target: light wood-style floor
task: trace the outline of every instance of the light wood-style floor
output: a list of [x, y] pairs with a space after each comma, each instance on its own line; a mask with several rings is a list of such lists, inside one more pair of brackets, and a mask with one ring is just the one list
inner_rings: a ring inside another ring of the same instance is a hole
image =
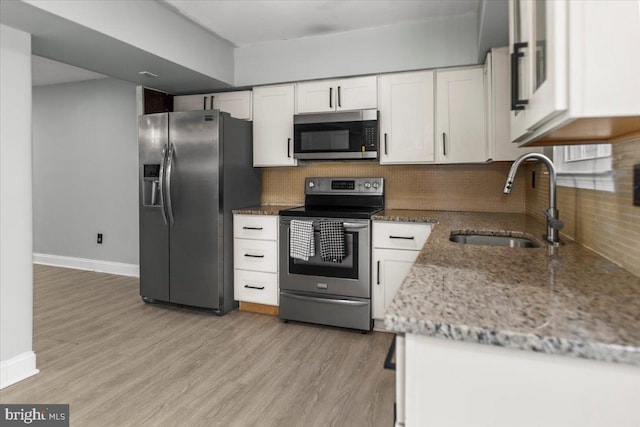
[[0, 403], [69, 403], [71, 426], [393, 426], [394, 372], [383, 369], [383, 362], [393, 335], [376, 332], [364, 335], [354, 331], [295, 323], [284, 324], [273, 316], [235, 311], [221, 317], [189, 309], [144, 304], [138, 295], [138, 279], [121, 276], [36, 265], [34, 269], [34, 346], [39, 374], [0, 391]]

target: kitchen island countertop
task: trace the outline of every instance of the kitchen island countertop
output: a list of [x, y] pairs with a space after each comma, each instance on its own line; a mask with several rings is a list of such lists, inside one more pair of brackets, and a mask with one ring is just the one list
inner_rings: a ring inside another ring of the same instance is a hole
[[[566, 238], [563, 245], [556, 247], [547, 244], [541, 239], [547, 227], [532, 217], [523, 214], [386, 210], [372, 217], [373, 221], [431, 222], [435, 224], [430, 236], [385, 314], [385, 325], [388, 330], [400, 333], [414, 333], [441, 338], [635, 365], [640, 366], [640, 279], [590, 250]], [[512, 231], [540, 242], [540, 248], [517, 248], [471, 245], [450, 242], [451, 231], [458, 232], [490, 231], [500, 235]]]

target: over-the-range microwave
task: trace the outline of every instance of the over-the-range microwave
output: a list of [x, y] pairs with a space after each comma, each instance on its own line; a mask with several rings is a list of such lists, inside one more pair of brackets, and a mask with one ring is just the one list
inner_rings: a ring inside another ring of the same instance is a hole
[[357, 110], [353, 111], [294, 115], [294, 158], [303, 160], [378, 159], [378, 110]]

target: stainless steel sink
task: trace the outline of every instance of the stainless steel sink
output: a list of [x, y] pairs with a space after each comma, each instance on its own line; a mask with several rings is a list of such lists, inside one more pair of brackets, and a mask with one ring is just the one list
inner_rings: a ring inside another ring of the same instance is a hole
[[463, 244], [480, 245], [519, 248], [537, 248], [541, 246], [534, 240], [524, 237], [519, 237], [499, 235], [477, 234], [452, 233], [450, 237], [450, 241]]

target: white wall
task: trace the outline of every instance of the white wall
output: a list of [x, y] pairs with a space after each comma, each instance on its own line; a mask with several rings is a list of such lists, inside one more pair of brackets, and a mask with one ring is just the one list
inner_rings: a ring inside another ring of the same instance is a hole
[[235, 86], [243, 86], [344, 76], [473, 64], [477, 64], [477, 14], [470, 14], [453, 18], [440, 18], [418, 23], [405, 24], [285, 41], [268, 42], [237, 48], [235, 52]]
[[[34, 253], [41, 254], [121, 263], [136, 268], [138, 263], [138, 155], [136, 101], [136, 88], [133, 84], [108, 78], [81, 82], [34, 87], [33, 92], [33, 129]], [[100, 245], [96, 243], [96, 233], [104, 233], [104, 243]], [[68, 265], [93, 269], [90, 265]], [[35, 260], [43, 261], [38, 255]]]
[[21, 380], [36, 373], [35, 356], [32, 350], [33, 280], [32, 271], [32, 197], [31, 162], [31, 35], [0, 24], [0, 388]]

